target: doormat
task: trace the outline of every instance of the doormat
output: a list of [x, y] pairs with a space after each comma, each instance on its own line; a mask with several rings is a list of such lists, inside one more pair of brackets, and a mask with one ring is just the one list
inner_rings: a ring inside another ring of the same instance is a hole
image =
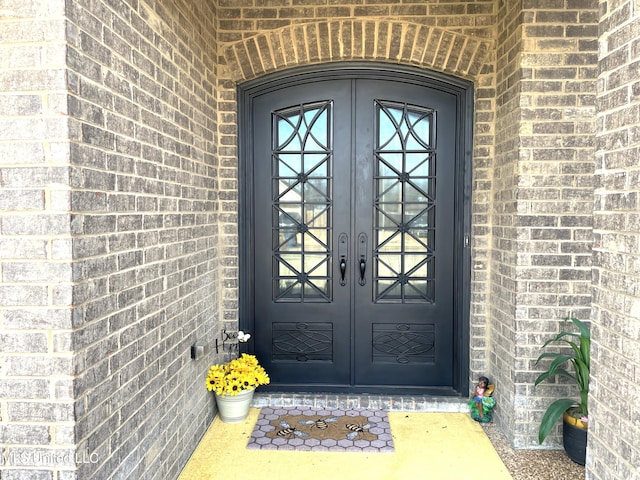
[[265, 407], [261, 410], [251, 436], [247, 445], [247, 449], [317, 451], [332, 452], [394, 452], [393, 439], [387, 413], [380, 410], [352, 409], [348, 410], [319, 410], [299, 408], [276, 408]]

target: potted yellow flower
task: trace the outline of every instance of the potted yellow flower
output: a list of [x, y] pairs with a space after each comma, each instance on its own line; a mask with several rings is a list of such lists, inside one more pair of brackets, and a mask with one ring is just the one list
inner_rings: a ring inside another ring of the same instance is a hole
[[215, 393], [219, 416], [225, 423], [234, 423], [242, 421], [246, 418], [256, 386], [269, 384], [270, 380], [268, 375], [255, 356], [244, 353], [240, 357], [223, 364], [212, 365], [209, 370], [206, 381], [207, 389]]

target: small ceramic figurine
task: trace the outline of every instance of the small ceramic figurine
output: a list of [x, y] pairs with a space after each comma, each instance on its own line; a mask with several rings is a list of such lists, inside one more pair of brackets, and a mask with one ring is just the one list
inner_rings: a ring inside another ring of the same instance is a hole
[[485, 376], [480, 376], [469, 401], [470, 413], [473, 419], [482, 423], [487, 423], [491, 421], [491, 411], [495, 405], [495, 401], [492, 397], [494, 386], [490, 384], [489, 379]]
[[482, 401], [486, 390], [489, 384], [488, 378], [484, 376], [480, 376], [474, 390], [473, 399], [476, 403], [480, 419], [483, 419], [484, 417]]

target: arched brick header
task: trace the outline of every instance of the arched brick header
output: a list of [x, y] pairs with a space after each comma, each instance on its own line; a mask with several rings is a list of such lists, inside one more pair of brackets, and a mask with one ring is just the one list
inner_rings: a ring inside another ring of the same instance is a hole
[[418, 24], [403, 22], [363, 20], [353, 19], [300, 24], [286, 27], [250, 37], [223, 47], [223, 52], [231, 78], [237, 82], [247, 80], [288, 67], [344, 60], [361, 60], [384, 61], [416, 66], [444, 72], [463, 78], [473, 79], [478, 76], [486, 58], [492, 48], [492, 41]]

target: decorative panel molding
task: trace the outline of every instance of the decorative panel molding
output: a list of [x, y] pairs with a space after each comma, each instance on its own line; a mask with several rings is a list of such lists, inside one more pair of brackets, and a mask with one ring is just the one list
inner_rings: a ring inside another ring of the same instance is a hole
[[435, 359], [435, 325], [431, 324], [373, 324], [372, 329], [373, 357], [374, 362], [421, 363], [433, 363]]
[[273, 324], [272, 349], [272, 356], [273, 360], [295, 361], [299, 362], [314, 361], [333, 361], [333, 323], [318, 323], [280, 322]]

